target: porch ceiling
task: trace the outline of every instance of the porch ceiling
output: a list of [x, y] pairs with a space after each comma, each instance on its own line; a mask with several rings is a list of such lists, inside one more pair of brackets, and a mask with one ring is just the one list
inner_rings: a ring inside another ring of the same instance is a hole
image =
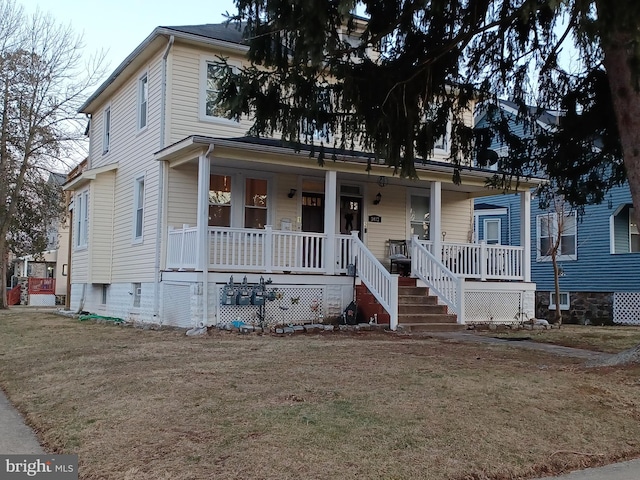
[[[278, 173], [292, 173], [323, 176], [328, 169], [336, 170], [341, 177], [357, 181], [365, 177], [385, 177], [390, 184], [414, 187], [420, 184], [436, 181], [442, 182], [442, 189], [467, 193], [471, 198], [502, 193], [486, 187], [487, 182], [496, 172], [470, 167], [465, 167], [461, 173], [462, 182], [459, 186], [453, 183], [453, 168], [450, 164], [432, 161], [416, 164], [418, 179], [401, 178], [393, 174], [393, 169], [387, 165], [372, 163], [370, 171], [366, 171], [368, 156], [364, 153], [337, 152], [328, 149], [324, 166], [319, 165], [316, 157], [310, 157], [310, 147], [304, 144], [297, 153], [292, 146], [283, 146], [281, 141], [243, 138], [226, 139], [198, 136], [190, 136], [156, 153], [155, 160], [168, 161], [171, 168], [190, 163], [194, 163], [212, 147], [209, 157], [219, 165], [245, 169], [256, 169]], [[539, 185], [544, 180], [538, 179], [520, 182], [516, 191], [523, 191]], [[331, 159], [335, 153], [336, 161]]]

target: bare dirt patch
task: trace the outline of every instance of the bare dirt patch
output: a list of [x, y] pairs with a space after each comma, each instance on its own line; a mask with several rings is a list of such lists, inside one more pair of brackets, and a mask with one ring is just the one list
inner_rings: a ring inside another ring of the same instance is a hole
[[626, 458], [640, 453], [640, 368], [586, 369], [577, 360], [509, 347], [445, 342], [427, 338], [399, 338], [388, 334], [343, 336], [338, 334], [274, 337], [216, 332], [203, 338], [191, 338], [178, 331], [142, 331], [135, 328], [87, 322], [23, 310], [0, 314], [0, 383], [50, 451], [79, 454], [81, 479], [325, 479], [342, 478], [509, 479], [529, 477]]

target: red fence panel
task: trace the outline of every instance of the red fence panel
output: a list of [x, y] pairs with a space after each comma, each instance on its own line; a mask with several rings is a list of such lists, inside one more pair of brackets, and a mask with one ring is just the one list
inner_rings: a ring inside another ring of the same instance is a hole
[[55, 278], [39, 278], [29, 277], [28, 282], [28, 294], [55, 294]]
[[16, 285], [15, 287], [10, 290], [9, 291], [7, 295], [8, 304], [9, 306], [16, 305], [20, 304], [21, 296], [21, 285]]

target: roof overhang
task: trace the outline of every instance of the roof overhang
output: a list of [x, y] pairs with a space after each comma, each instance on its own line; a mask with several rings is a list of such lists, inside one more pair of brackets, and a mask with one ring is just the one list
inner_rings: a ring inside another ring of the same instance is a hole
[[95, 180], [98, 175], [102, 174], [107, 172], [116, 170], [118, 167], [118, 163], [111, 164], [84, 171], [84, 172], [63, 185], [63, 191], [72, 191], [77, 189], [92, 180]]
[[[351, 154], [327, 152], [324, 166], [319, 165], [316, 157], [309, 157], [309, 146], [302, 146], [298, 152], [291, 146], [257, 142], [253, 143], [245, 139], [217, 138], [201, 136], [190, 136], [155, 153], [154, 158], [159, 161], [167, 161], [172, 168], [191, 162], [200, 156], [209, 153], [212, 158], [223, 158], [233, 161], [236, 165], [243, 161], [261, 165], [261, 169], [268, 170], [268, 165], [277, 165], [287, 167], [289, 172], [300, 169], [325, 171], [329, 169], [334, 169], [340, 172], [377, 177], [397, 177], [393, 172], [393, 168], [383, 163], [376, 163], [369, 154], [362, 152], [355, 152]], [[462, 191], [473, 192], [473, 196], [495, 195], [497, 191], [486, 188], [487, 183], [497, 172], [471, 167], [461, 167]], [[444, 162], [426, 161], [416, 163], [418, 181], [426, 182], [439, 181], [450, 186], [452, 190], [457, 189], [452, 180], [455, 166]], [[538, 186], [546, 180], [534, 178], [520, 180], [511, 192], [524, 191]], [[366, 169], [371, 158], [370, 170]]]
[[159, 51], [168, 45], [170, 37], [192, 44], [213, 46], [224, 50], [244, 53], [248, 52], [248, 46], [227, 41], [209, 38], [176, 30], [166, 27], [158, 27], [132, 52], [125, 59], [85, 102], [79, 109], [79, 113], [92, 114], [104, 103], [100, 98], [107, 98], [124, 83]]

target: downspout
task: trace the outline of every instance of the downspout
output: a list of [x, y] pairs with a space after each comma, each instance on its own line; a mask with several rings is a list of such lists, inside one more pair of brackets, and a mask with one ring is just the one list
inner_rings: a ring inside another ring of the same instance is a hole
[[[203, 281], [202, 294], [203, 292], [203, 317], [201, 325], [198, 327], [207, 327], [209, 322], [208, 313], [208, 278], [209, 258], [208, 254], [206, 257], [202, 255]], [[205, 152], [205, 157], [209, 163], [210, 161], [210, 156], [213, 152], [214, 148], [214, 144], [210, 144], [206, 153]], [[208, 222], [205, 227], [207, 230], [206, 238], [207, 251], [209, 250], [208, 244], [209, 240], [208, 227]]]
[[[158, 162], [158, 198], [157, 205], [156, 238], [155, 245], [156, 255], [154, 267], [154, 302], [153, 317], [157, 320], [160, 314], [159, 308], [160, 304], [160, 286], [161, 276], [160, 267], [161, 263], [162, 231], [163, 226], [162, 219], [163, 212], [164, 178], [165, 160]], [[163, 55], [162, 60], [161, 102], [160, 109], [160, 149], [164, 148], [165, 144], [165, 132], [166, 124], [165, 115], [166, 111], [167, 81], [167, 59], [171, 48], [175, 40], [175, 36], [171, 35]]]

